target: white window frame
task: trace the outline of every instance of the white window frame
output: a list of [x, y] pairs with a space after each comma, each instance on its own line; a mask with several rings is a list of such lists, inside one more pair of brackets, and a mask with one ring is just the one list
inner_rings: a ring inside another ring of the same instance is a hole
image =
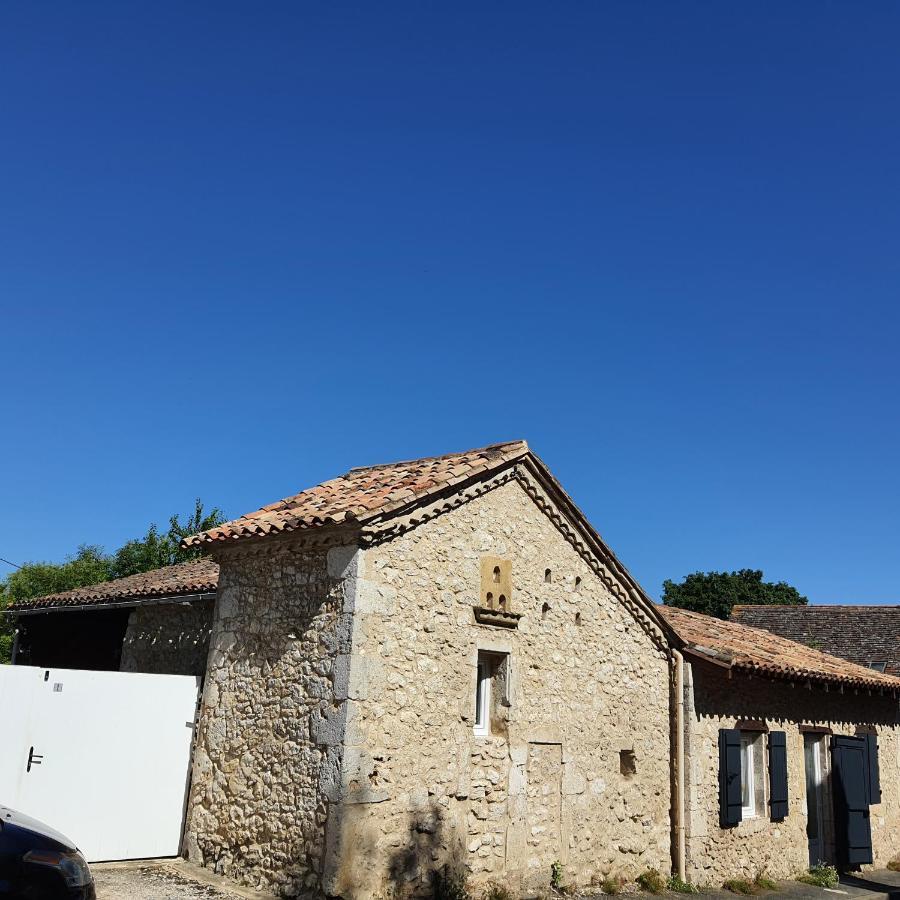
[[475, 703], [476, 709], [475, 724], [472, 732], [477, 736], [488, 736], [490, 731], [491, 673], [488, 660], [480, 659], [477, 664]]
[[[762, 738], [763, 732], [751, 731], [741, 731], [741, 762], [742, 796], [746, 792], [750, 803], [742, 808], [742, 819], [746, 820], [758, 817], [763, 813], [758, 807], [757, 793], [761, 796], [759, 801], [764, 809], [766, 800], [764, 793], [766, 775], [764, 742]], [[763, 753], [758, 765], [764, 782], [760, 785], [756, 785], [757, 773], [757, 753]]]

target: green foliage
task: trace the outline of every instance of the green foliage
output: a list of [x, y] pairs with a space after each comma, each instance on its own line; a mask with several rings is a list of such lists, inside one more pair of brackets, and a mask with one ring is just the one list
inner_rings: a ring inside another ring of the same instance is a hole
[[156, 525], [152, 523], [143, 538], [128, 541], [112, 557], [110, 569], [112, 578], [118, 578], [190, 560], [199, 556], [201, 551], [195, 549], [185, 550], [180, 547], [181, 541], [192, 534], [213, 528], [225, 521], [222, 511], [215, 507], [209, 514], [204, 514], [202, 502], [197, 498], [193, 512], [182, 525], [177, 515], [171, 517], [168, 532], [160, 534]]
[[887, 864], [887, 868], [892, 871], [900, 872], [900, 856], [897, 856], [889, 861]]
[[641, 889], [649, 893], [656, 894], [662, 893], [666, 889], [667, 883], [666, 879], [660, 874], [658, 870], [651, 868], [639, 875], [636, 880]]
[[0, 584], [0, 663], [8, 662], [11, 657], [13, 627], [3, 613], [7, 605], [35, 597], [62, 592], [189, 560], [200, 555], [199, 550], [181, 550], [180, 541], [188, 535], [214, 527], [226, 520], [220, 509], [216, 508], [204, 515], [202, 502], [197, 498], [193, 511], [183, 524], [177, 515], [171, 517], [168, 532], [160, 534], [156, 525], [151, 525], [143, 538], [129, 541], [110, 556], [99, 546], [83, 545], [63, 563], [37, 562], [26, 563], [8, 575]]
[[602, 893], [610, 895], [616, 895], [620, 893], [626, 882], [622, 876], [616, 876], [608, 875], [601, 880], [600, 885]]
[[734, 605], [743, 604], [794, 605], [806, 605], [809, 600], [786, 582], [764, 582], [762, 570], [745, 569], [733, 572], [697, 572], [686, 576], [680, 584], [669, 580], [664, 581], [662, 598], [665, 605], [691, 610], [724, 619], [728, 618]]
[[504, 885], [494, 881], [489, 881], [485, 887], [481, 896], [481, 900], [514, 900], [512, 892]]
[[553, 889], [558, 890], [562, 889], [563, 868], [562, 864], [558, 859], [551, 864], [551, 875], [550, 884]]
[[743, 879], [728, 879], [723, 883], [723, 887], [730, 892], [743, 895], [755, 895], [758, 889], [755, 885]]
[[754, 883], [760, 890], [774, 891], [778, 889], [778, 884], [766, 875], [765, 871], [762, 871], [757, 874]]
[[797, 880], [807, 884], [825, 888], [833, 888], [839, 883], [839, 876], [836, 868], [828, 864], [820, 863], [808, 869], [808, 872], [798, 876]]
[[673, 875], [668, 879], [667, 886], [668, 890], [677, 893], [692, 894], [700, 893], [699, 888], [689, 882], [683, 880], [677, 875]]

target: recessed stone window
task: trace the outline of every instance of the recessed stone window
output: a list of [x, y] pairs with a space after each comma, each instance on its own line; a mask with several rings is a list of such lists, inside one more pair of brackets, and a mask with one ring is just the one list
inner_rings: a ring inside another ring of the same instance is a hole
[[552, 572], [549, 568], [545, 570], [544, 577], [544, 583], [552, 583]]
[[576, 612], [575, 619], [575, 625], [579, 627], [582, 625], [582, 616], [581, 612]]
[[550, 603], [544, 602], [542, 606], [542, 620], [546, 620], [551, 609]]
[[633, 749], [623, 749], [619, 751], [620, 761], [620, 772], [624, 777], [629, 778], [635, 775], [637, 771], [635, 754]]
[[506, 733], [506, 712], [509, 706], [509, 654], [486, 651], [479, 651], [477, 659], [477, 672], [475, 698], [475, 717], [473, 732], [476, 736], [501, 735]]

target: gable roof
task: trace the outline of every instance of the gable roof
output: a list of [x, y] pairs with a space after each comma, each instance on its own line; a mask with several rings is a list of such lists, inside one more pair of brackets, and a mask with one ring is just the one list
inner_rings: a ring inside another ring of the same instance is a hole
[[195, 547], [330, 525], [362, 524], [415, 505], [446, 489], [502, 467], [527, 455], [529, 451], [526, 441], [514, 441], [446, 455], [351, 469], [347, 473], [209, 530], [187, 537], [183, 543], [184, 547]]
[[111, 603], [126, 603], [131, 600], [142, 602], [153, 599], [160, 599], [216, 592], [219, 570], [218, 564], [208, 557], [195, 560], [60, 593], [35, 598], [8, 605], [7, 610], [12, 612], [42, 609], [107, 605]]
[[753, 627], [761, 628], [786, 638], [814, 647], [864, 666], [877, 662], [886, 664], [885, 671], [890, 674], [900, 675], [900, 605], [886, 605], [868, 606], [863, 605], [807, 606], [785, 605], [737, 605], [732, 609], [731, 620]]
[[[540, 458], [532, 452], [524, 439], [461, 452], [351, 469], [347, 473], [207, 531], [185, 538], [182, 546], [214, 548], [235, 542], [254, 540], [302, 530], [334, 526], [373, 527], [451, 497], [487, 479], [510, 471], [527, 482], [526, 472], [541, 487], [538, 492], [530, 483], [526, 488], [578, 552], [595, 559], [595, 569], [613, 593], [650, 634], [658, 647], [667, 644], [671, 630], [657, 613], [655, 604], [615, 555]], [[555, 506], [551, 511], [545, 504], [540, 492], [545, 490]]]
[[900, 679], [869, 669], [760, 629], [669, 606], [659, 606], [659, 611], [684, 643], [687, 652], [736, 671], [792, 681], [830, 682], [862, 687], [900, 691]]

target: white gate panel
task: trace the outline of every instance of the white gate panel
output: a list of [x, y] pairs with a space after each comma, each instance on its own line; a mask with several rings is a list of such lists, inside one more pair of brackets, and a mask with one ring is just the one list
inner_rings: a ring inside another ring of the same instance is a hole
[[[4, 722], [3, 760], [0, 764], [0, 801], [45, 822], [73, 839], [89, 861], [177, 856], [180, 846], [199, 681], [196, 677], [0, 666], [0, 707]], [[23, 685], [31, 687], [30, 708], [22, 709], [22, 699], [13, 697]], [[12, 710], [16, 736], [5, 729], [7, 710]]]

